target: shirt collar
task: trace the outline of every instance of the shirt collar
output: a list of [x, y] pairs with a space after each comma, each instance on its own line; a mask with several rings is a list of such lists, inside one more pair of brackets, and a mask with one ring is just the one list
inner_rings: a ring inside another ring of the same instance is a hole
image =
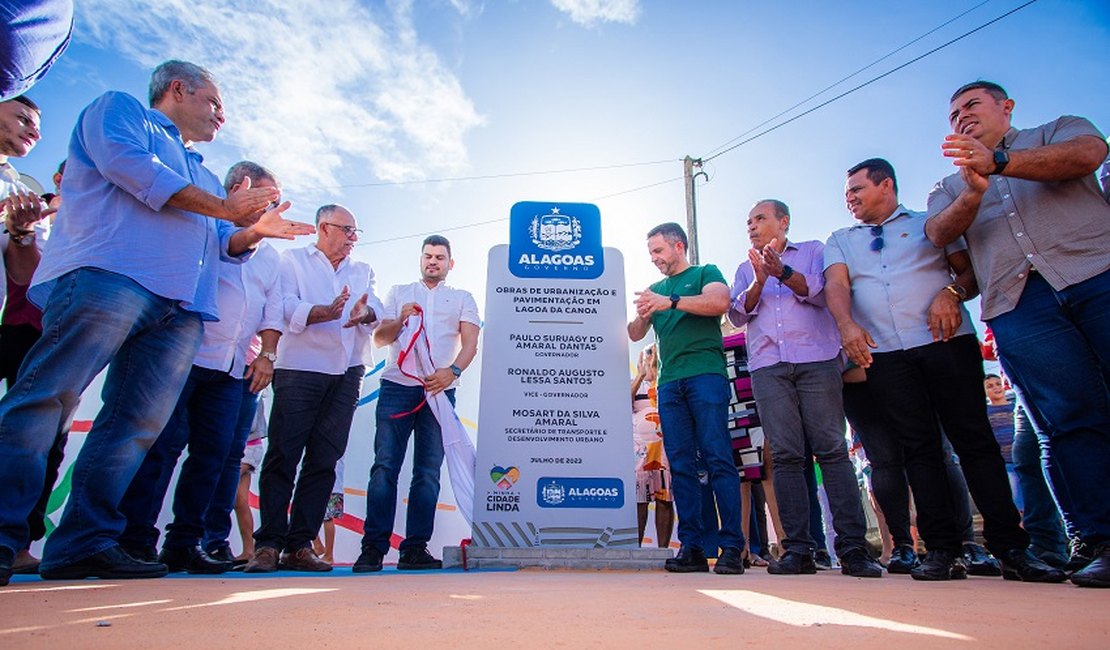
[[164, 127], [169, 133], [177, 138], [181, 142], [185, 149], [189, 154], [198, 158], [199, 162], [203, 162], [203, 156], [192, 147], [184, 144], [180, 131], [173, 121], [167, 116], [156, 108], [150, 108], [149, 111], [154, 121]]
[[1017, 129], [1011, 126], [1004, 136], [1002, 140], [999, 144], [1001, 149], [1007, 150], [1011, 147], [1019, 132]]
[[851, 229], [866, 228], [874, 227], [874, 225], [883, 226], [903, 215], [909, 214], [909, 211], [900, 203], [895, 209], [891, 215], [884, 219], [878, 224], [874, 224], [858, 223], [852, 226]]
[[[311, 245], [310, 255], [317, 256], [324, 260], [330, 268], [333, 265], [327, 256], [315, 243]], [[340, 261], [339, 266], [333, 267], [334, 271], [338, 272], [346, 265], [350, 258], [349, 256]]]
[[8, 162], [6, 161], [0, 164], [0, 178], [6, 179], [13, 183], [20, 182], [21, 177], [18, 171]]

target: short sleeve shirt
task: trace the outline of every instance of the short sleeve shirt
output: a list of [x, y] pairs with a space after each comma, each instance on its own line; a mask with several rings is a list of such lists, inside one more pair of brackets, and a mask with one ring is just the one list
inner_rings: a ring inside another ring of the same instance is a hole
[[[909, 349], [933, 343], [933, 337], [927, 322], [929, 308], [937, 294], [952, 282], [947, 256], [965, 248], [962, 238], [944, 249], [937, 249], [924, 234], [924, 213], [907, 210], [901, 205], [881, 224], [883, 245], [879, 250], [874, 250], [871, 243], [878, 237], [866, 223], [835, 231], [829, 238], [824, 251], [824, 268], [843, 262], [848, 268], [852, 293], [852, 318], [869, 332], [877, 344], [877, 353]], [[962, 322], [955, 335], [973, 334], [974, 329], [965, 307], [960, 304]]]
[[[678, 309], [668, 310], [654, 312], [651, 321], [658, 341], [660, 365], [659, 384], [698, 375], [715, 373], [725, 376], [724, 352], [719, 317], [694, 315]], [[651, 290], [660, 295], [696, 296], [701, 294], [704, 287], [715, 282], [727, 285], [723, 275], [715, 265], [692, 266], [676, 275], [665, 278], [651, 286]]]
[[[1048, 183], [996, 175], [988, 177], [990, 185], [983, 197], [977, 215], [965, 235], [982, 296], [982, 319], [989, 320], [1015, 308], [1022, 293], [1030, 271], [1034, 269], [1058, 292], [1110, 269], [1110, 209], [1094, 173], [1079, 179]], [[1090, 121], [1080, 117], [1065, 116], [1035, 128], [1020, 130], [1011, 128], [1003, 138], [1002, 148], [1015, 151], [1068, 141], [1083, 136], [1104, 137]], [[928, 197], [928, 216], [935, 216], [954, 202], [966, 186], [957, 173], [938, 182]]]

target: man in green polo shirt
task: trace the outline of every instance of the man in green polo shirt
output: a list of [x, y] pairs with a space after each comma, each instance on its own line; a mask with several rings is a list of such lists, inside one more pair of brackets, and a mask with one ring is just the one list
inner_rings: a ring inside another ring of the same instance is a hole
[[670, 461], [675, 502], [679, 518], [678, 535], [682, 547], [675, 558], [667, 560], [665, 568], [672, 572], [708, 572], [708, 563], [705, 556], [700, 486], [697, 473], [698, 456], [708, 470], [720, 517], [720, 555], [714, 568], [717, 574], [743, 574], [741, 549], [745, 546], [741, 526], [738, 473], [732, 461], [727, 422], [729, 394], [719, 319], [729, 307], [729, 289], [721, 272], [714, 265], [694, 266], [686, 259], [687, 236], [677, 223], [666, 223], [651, 229], [646, 240], [653, 264], [667, 277], [642, 292], [637, 292], [636, 317], [627, 325], [631, 340], [639, 341], [654, 327], [658, 343], [660, 363], [658, 403], [666, 453]]

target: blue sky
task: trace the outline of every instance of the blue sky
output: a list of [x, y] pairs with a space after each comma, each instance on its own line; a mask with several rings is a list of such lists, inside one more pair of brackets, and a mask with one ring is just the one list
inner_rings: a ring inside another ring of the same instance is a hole
[[[317, 205], [334, 201], [349, 206], [366, 232], [355, 254], [376, 268], [382, 295], [389, 285], [415, 280], [420, 238], [440, 230], [453, 240], [457, 264], [451, 283], [469, 289], [484, 303], [486, 254], [491, 245], [505, 242], [511, 204], [524, 200], [597, 203], [602, 215], [604, 243], [624, 251], [630, 292], [659, 279], [645, 252], [644, 233], [659, 222], [685, 219], [681, 158], [705, 157], [761, 122], [960, 14], [964, 16], [777, 121], [870, 79], [1023, 4], [1022, 0], [897, 2], [881, 7], [872, 2], [667, 2], [572, 0], [357, 2], [174, 0], [156, 3], [121, 0], [80, 0], [73, 44], [49, 76], [29, 93], [43, 108], [43, 142], [17, 167], [45, 182], [62, 157], [80, 108], [109, 88], [144, 97], [151, 67], [168, 58], [185, 58], [212, 69], [220, 81], [229, 119], [216, 142], [198, 147], [220, 176], [233, 161], [248, 157], [273, 168], [281, 178], [295, 218], [310, 220]], [[752, 202], [777, 197], [792, 206], [794, 239], [821, 239], [852, 220], [842, 200], [844, 169], [869, 156], [884, 156], [896, 166], [904, 204], [922, 210], [931, 185], [953, 168], [940, 154], [951, 90], [981, 77], [1002, 83], [1016, 100], [1015, 125], [1034, 126], [1065, 113], [1086, 116], [1103, 130], [1110, 129], [1110, 4], [1103, 1], [1040, 0], [991, 26], [836, 102], [707, 163], [698, 193], [702, 261], [716, 263], [729, 278], [749, 247], [742, 223]], [[600, 167], [577, 173], [522, 173]]]

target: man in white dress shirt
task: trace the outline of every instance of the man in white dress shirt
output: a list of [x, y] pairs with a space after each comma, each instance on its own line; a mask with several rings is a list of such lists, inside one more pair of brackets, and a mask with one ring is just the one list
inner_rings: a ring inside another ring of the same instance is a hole
[[[387, 295], [382, 320], [373, 337], [378, 346], [391, 345], [390, 363], [382, 375], [376, 413], [375, 456], [370, 474], [362, 551], [352, 570], [357, 573], [382, 570], [382, 557], [388, 552], [394, 524], [398, 478], [410, 436], [414, 436], [413, 474], [408, 495], [405, 538], [400, 544], [399, 570], [439, 569], [443, 565], [426, 550], [432, 534], [440, 485], [439, 480], [444, 451], [440, 425], [426, 401], [426, 395], [444, 392], [453, 406], [456, 381], [476, 356], [481, 316], [471, 293], [445, 285], [446, 278], [454, 263], [448, 239], [436, 234], [424, 239], [420, 261], [422, 280], [392, 287]], [[424, 335], [436, 370], [428, 375], [419, 371], [414, 346], [424, 344]]]
[[[274, 400], [269, 429], [269, 444], [260, 473], [260, 527], [255, 531], [256, 554], [245, 568], [245, 572], [272, 572], [280, 568], [301, 571], [331, 571], [331, 566], [314, 554], [311, 544], [320, 527], [334, 482], [336, 462], [344, 455], [366, 365], [373, 359], [369, 340], [383, 308], [374, 293], [374, 274], [369, 265], [349, 258], [360, 232], [353, 214], [342, 206], [331, 204], [320, 207], [316, 213], [317, 244], [284, 252], [281, 264], [281, 288], [286, 326], [278, 347], [273, 385]], [[298, 477], [297, 465], [304, 458]]]
[[[146, 456], [118, 507], [128, 523], [118, 540], [125, 551], [134, 558], [166, 564], [169, 571], [216, 575], [233, 567], [229, 558], [212, 558], [200, 545], [205, 532], [205, 514], [214, 496], [235, 430], [246, 385], [256, 392], [268, 385], [273, 375], [274, 353], [283, 328], [282, 298], [279, 288], [279, 253], [263, 241], [245, 264], [220, 263], [217, 296], [220, 320], [205, 322], [202, 343], [170, 420]], [[251, 161], [241, 161], [230, 168], [223, 184], [228, 193], [238, 190], [246, 178], [252, 187], [281, 187], [273, 173]], [[156, 524], [178, 459], [187, 445], [189, 452], [177, 481], [172, 504], [174, 517], [168, 528], [161, 553], [156, 556], [155, 547], [159, 534]], [[262, 352], [248, 365], [248, 349], [256, 333], [263, 341]]]

